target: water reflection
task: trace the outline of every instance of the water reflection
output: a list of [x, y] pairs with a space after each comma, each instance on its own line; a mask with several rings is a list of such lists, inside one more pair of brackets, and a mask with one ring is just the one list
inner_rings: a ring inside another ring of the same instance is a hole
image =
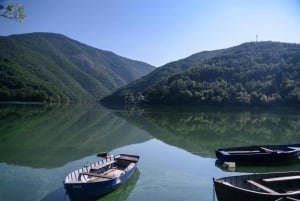
[[129, 179], [121, 186], [111, 193], [106, 195], [98, 200], [99, 201], [113, 201], [111, 200], [119, 201], [123, 201], [127, 200], [129, 196], [135, 187], [139, 179], [140, 175], [139, 169], [137, 169], [130, 179]]
[[214, 148], [221, 147], [242, 146], [258, 144], [286, 144], [300, 142], [300, 120], [299, 111], [283, 109], [270, 110], [254, 109], [249, 110], [245, 109], [203, 108], [175, 108], [165, 107], [154, 110], [144, 109], [143, 112], [122, 112], [116, 113], [126, 119], [140, 128], [145, 130], [154, 137], [167, 143], [184, 149], [196, 154], [203, 156], [214, 157]]
[[288, 161], [283, 162], [274, 164], [263, 164], [252, 166], [250, 164], [246, 165], [245, 164], [239, 165], [239, 164], [233, 168], [223, 167], [223, 163], [217, 160], [216, 159], [215, 166], [218, 168], [224, 171], [233, 172], [253, 173], [272, 172], [279, 172], [283, 170], [288, 171], [299, 171], [300, 167], [300, 160], [299, 158], [295, 158]]
[[50, 193], [44, 198], [40, 201], [70, 201], [70, 200], [67, 195], [65, 190], [64, 187], [61, 186], [61, 187]]
[[152, 138], [148, 134], [142, 135], [135, 128], [131, 126], [123, 119], [117, 116], [110, 111], [103, 108], [98, 105], [71, 105], [67, 106], [57, 105], [0, 105], [0, 162], [25, 166], [36, 167], [58, 167], [68, 162], [102, 151], [108, 151], [126, 145], [143, 142]]
[[[296, 111], [284, 111], [239, 110], [216, 108], [157, 108], [153, 109], [133, 108], [129, 110], [108, 110], [98, 105], [79, 105], [63, 106], [55, 105], [51, 106], [41, 105], [0, 105], [0, 181], [0, 200], [13, 201], [17, 200], [28, 201], [37, 200], [50, 201], [68, 199], [65, 195], [62, 181], [69, 172], [89, 162], [98, 160], [95, 154], [101, 151], [106, 151], [120, 153], [136, 153], [142, 156], [138, 166], [139, 170], [137, 179], [131, 178], [126, 185], [99, 200], [200, 200], [205, 201], [212, 200], [212, 177], [220, 177], [238, 173], [225, 172], [215, 165], [214, 153], [215, 147], [239, 146], [257, 144], [284, 144], [300, 142], [300, 113]], [[277, 171], [274, 167], [238, 167], [235, 171], [246, 172]], [[287, 170], [287, 166], [279, 166], [278, 171]], [[290, 167], [299, 169], [299, 165]]]

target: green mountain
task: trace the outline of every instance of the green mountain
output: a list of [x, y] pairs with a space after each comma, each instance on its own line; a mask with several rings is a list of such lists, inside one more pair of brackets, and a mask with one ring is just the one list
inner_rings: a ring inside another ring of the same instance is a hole
[[233, 105], [268, 106], [272, 105], [283, 106], [296, 106], [300, 105], [300, 44], [293, 44], [274, 42], [252, 42], [223, 50], [217, 54], [195, 65], [188, 69], [161, 81], [150, 88], [140, 92], [144, 95], [146, 104], [156, 104], [179, 105], [187, 104], [202, 105]]
[[27, 101], [50, 102], [88, 102], [98, 100], [108, 94], [134, 80], [152, 71], [154, 67], [145, 63], [128, 59], [117, 55], [111, 52], [97, 49], [83, 44], [59, 34], [47, 33], [33, 33], [29, 34], [14, 35], [0, 38], [0, 101]]
[[157, 68], [147, 75], [140, 78], [117, 90], [113, 93], [111, 95], [107, 96], [101, 100], [102, 103], [107, 104], [115, 103], [117, 104], [124, 103], [125, 97], [133, 95], [141, 92], [142, 93], [156, 84], [163, 80], [165, 80], [183, 71], [193, 67], [218, 54], [224, 50], [216, 50], [214, 51], [206, 51], [194, 54], [184, 59], [169, 63], [161, 67]]

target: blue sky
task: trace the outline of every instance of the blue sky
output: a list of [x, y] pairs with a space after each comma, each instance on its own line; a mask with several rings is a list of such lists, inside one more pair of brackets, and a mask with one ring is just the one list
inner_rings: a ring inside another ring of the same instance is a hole
[[6, 2], [18, 2], [23, 3], [26, 17], [24, 24], [14, 20], [8, 20], [0, 17], [0, 35], [5, 36], [13, 34], [36, 32], [49, 32], [60, 33], [81, 42], [100, 49], [112, 51], [119, 55], [132, 59], [143, 61], [159, 67], [166, 63], [187, 57], [192, 54], [206, 50], [213, 50], [231, 47], [246, 42], [255, 41], [257, 34], [259, 41], [275, 41], [300, 43], [300, 0], [88, 0], [84, 1], [72, 0], [50, 0], [46, 1], [20, 0], [16, 1], [8, 0]]

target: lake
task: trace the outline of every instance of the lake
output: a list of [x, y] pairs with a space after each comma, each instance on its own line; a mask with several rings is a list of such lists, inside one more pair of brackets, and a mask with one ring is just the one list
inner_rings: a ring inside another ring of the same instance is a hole
[[100, 152], [107, 151], [111, 154], [125, 153], [141, 155], [137, 170], [131, 179], [118, 189], [99, 200], [104, 201], [119, 201], [123, 200], [134, 201], [151, 201], [155, 200], [172, 201], [212, 201], [217, 200], [214, 194], [212, 179], [225, 176], [246, 173], [299, 170], [300, 163], [254, 167], [237, 167], [235, 172], [226, 171], [217, 165], [214, 150], [218, 147], [241, 146], [259, 144], [284, 144], [300, 142], [300, 111], [296, 109], [228, 108], [186, 107], [134, 108], [118, 109], [107, 109], [100, 105], [72, 105], [66, 106], [60, 105], [16, 104], [12, 105], [0, 104], [0, 200], [11, 201], [65, 201], [70, 200], [63, 189], [63, 179], [71, 171], [99, 159], [95, 155]]

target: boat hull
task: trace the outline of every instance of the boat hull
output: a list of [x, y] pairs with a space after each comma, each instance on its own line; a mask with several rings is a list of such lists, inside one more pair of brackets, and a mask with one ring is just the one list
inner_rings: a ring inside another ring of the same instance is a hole
[[[300, 172], [283, 172], [281, 173], [266, 173], [262, 174], [242, 175], [237, 176], [225, 177], [218, 179], [213, 179], [214, 185], [214, 189], [217, 195], [218, 201], [274, 201], [278, 200], [282, 201], [286, 198], [293, 198], [300, 199], [299, 183], [300, 177]], [[268, 179], [275, 179], [271, 177], [282, 178], [282, 181], [278, 180], [270, 183], [261, 181]], [[289, 189], [292, 191], [283, 192], [279, 191], [279, 189]]]
[[130, 178], [136, 169], [136, 167], [129, 171], [125, 174], [118, 178], [110, 180], [100, 182], [86, 183], [69, 184], [65, 184], [65, 188], [68, 193], [69, 198], [73, 201], [83, 201], [92, 200], [103, 196], [109, 193], [117, 188], [121, 185], [129, 178]]
[[215, 182], [214, 181], [214, 186], [218, 201], [277, 201], [275, 200], [283, 197], [285, 196], [279, 195], [271, 195], [260, 193], [251, 192], [242, 190], [243, 189], [230, 188], [232, 187], [222, 185], [221, 183]]
[[[228, 161], [226, 162], [231, 162], [242, 163], [247, 164], [247, 163], [252, 165], [255, 164], [271, 163], [278, 162], [287, 162], [291, 161], [296, 158], [300, 155], [300, 145], [298, 144], [296, 145], [267, 145], [257, 146], [241, 147], [237, 147], [221, 149], [216, 149], [215, 153], [218, 160], [223, 162]], [[270, 150], [277, 150], [275, 151], [263, 151], [258, 149], [262, 147], [263, 147]], [[293, 147], [294, 149], [289, 148], [289, 147]]]
[[[133, 175], [137, 168], [137, 162], [136, 160], [130, 168], [129, 168], [117, 177], [114, 177], [104, 176], [104, 179], [97, 181], [79, 182], [81, 181], [75, 182], [68, 182], [67, 179], [64, 182], [64, 186], [67, 193], [71, 201], [85, 201], [94, 200], [103, 196], [107, 194], [116, 189], [125, 182]], [[91, 176], [96, 175], [100, 175], [98, 174], [88, 172], [87, 175], [91, 174]], [[77, 176], [81, 177], [81, 174], [77, 175]], [[66, 177], [70, 178], [70, 175]]]

